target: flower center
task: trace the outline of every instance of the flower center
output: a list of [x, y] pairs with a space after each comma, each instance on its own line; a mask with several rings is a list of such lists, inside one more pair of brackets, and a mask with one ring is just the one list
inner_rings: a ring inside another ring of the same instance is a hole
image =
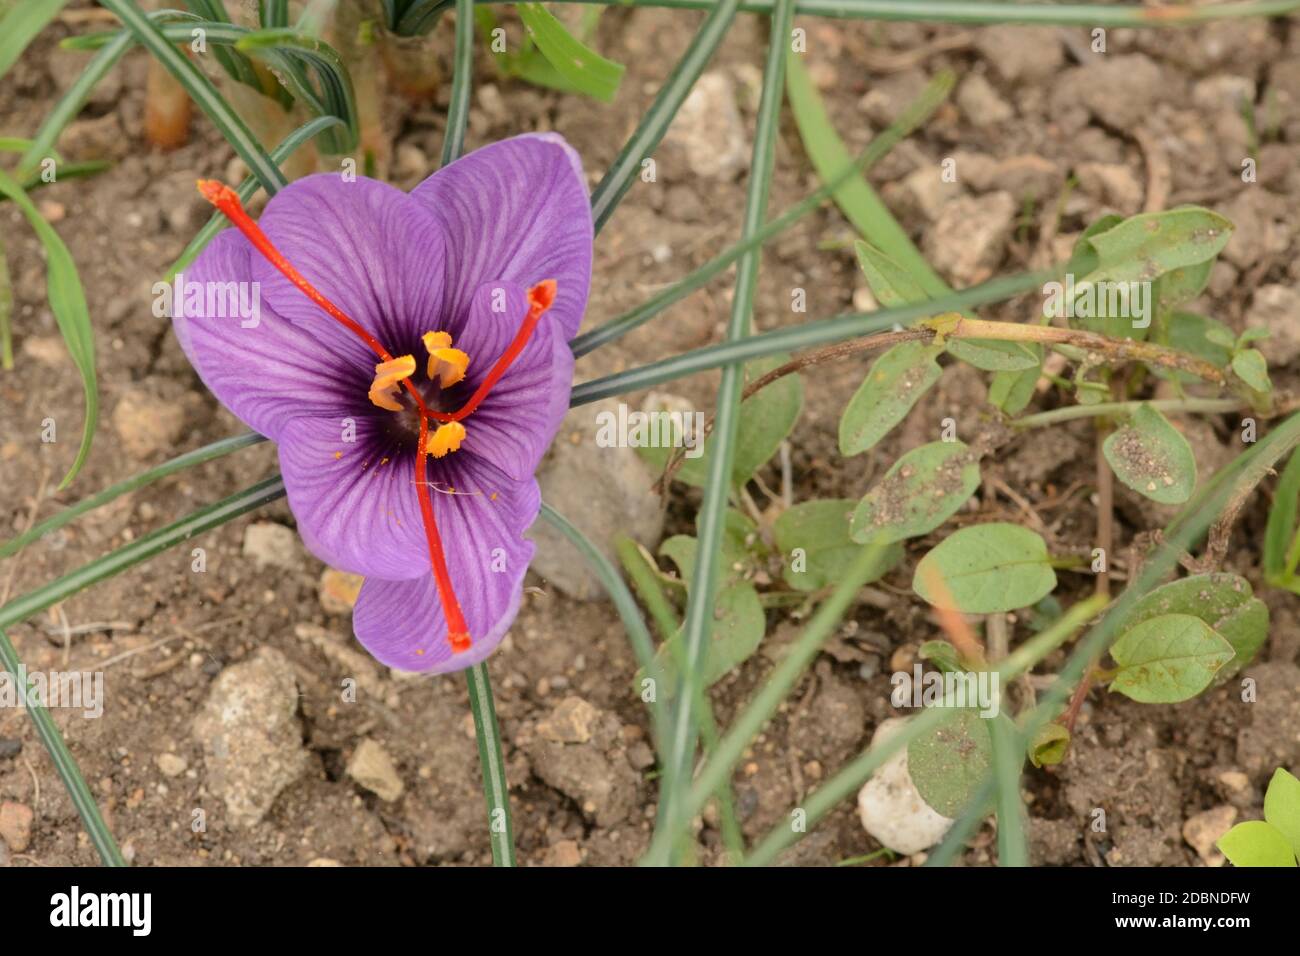
[[[380, 408], [399, 413], [402, 425], [408, 431], [413, 423], [417, 432], [425, 414], [436, 414], [429, 409], [429, 396], [425, 394], [423, 403], [416, 409], [404, 404], [398, 389], [409, 382], [416, 369], [416, 360], [411, 354], [395, 358], [375, 365], [375, 377], [368, 393], [369, 400]], [[423, 335], [422, 340], [428, 353], [427, 376], [432, 388], [439, 390], [450, 388], [464, 378], [470, 359], [464, 351], [451, 347], [452, 337], [448, 332], [430, 331]], [[436, 458], [442, 458], [448, 453], [459, 449], [468, 431], [458, 420], [449, 420], [439, 425], [429, 440], [426, 451]]]
[[[377, 339], [335, 305], [293, 267], [246, 212], [235, 190], [215, 180], [198, 180], [199, 192], [234, 224], [260, 254], [330, 317], [366, 344], [380, 359], [369, 395], [375, 404], [400, 412], [402, 406], [383, 405], [379, 399], [395, 400], [399, 384], [414, 402], [418, 413], [418, 436], [415, 460], [415, 486], [428, 546], [431, 568], [448, 628], [447, 639], [454, 654], [467, 651], [473, 643], [448, 571], [427, 482], [427, 455], [441, 457], [459, 448], [467, 430], [459, 423], [478, 407], [507, 369], [522, 352], [542, 316], [553, 304], [557, 288], [555, 280], [545, 280], [527, 290], [529, 310], [513, 340], [468, 400], [455, 412], [432, 411], [410, 378], [416, 369], [413, 355], [395, 358]], [[431, 330], [422, 338], [429, 354], [428, 375], [444, 388], [463, 379], [469, 360], [468, 354], [451, 347], [451, 335]], [[430, 419], [441, 423], [431, 437], [428, 432]]]

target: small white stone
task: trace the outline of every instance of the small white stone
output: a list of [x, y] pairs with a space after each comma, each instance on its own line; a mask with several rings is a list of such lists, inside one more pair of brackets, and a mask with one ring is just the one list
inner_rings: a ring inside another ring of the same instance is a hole
[[1209, 867], [1220, 867], [1226, 862], [1226, 858], [1218, 849], [1215, 844], [1232, 826], [1238, 816], [1237, 808], [1229, 805], [1222, 805], [1194, 815], [1188, 818], [1183, 825], [1182, 834], [1186, 842], [1195, 849], [1202, 861]]
[[287, 568], [296, 567], [301, 559], [296, 535], [291, 529], [273, 522], [258, 522], [246, 528], [243, 544], [243, 555], [252, 558], [259, 568], [269, 565]]
[[180, 776], [188, 767], [187, 762], [180, 756], [170, 753], [162, 753], [156, 759], [156, 763], [163, 775], [172, 778]]
[[[913, 782], [908, 769], [907, 750], [903, 748], [887, 760], [861, 788], [858, 798], [859, 815], [864, 829], [881, 844], [901, 854], [910, 855], [926, 850], [941, 841], [954, 821], [942, 815], [926, 804]], [[889, 718], [881, 723], [873, 735], [872, 746], [877, 745], [899, 731], [909, 718]]]

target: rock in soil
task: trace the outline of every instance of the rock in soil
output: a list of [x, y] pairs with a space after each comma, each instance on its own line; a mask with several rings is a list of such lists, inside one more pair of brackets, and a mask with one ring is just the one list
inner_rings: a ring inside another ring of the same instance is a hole
[[674, 118], [665, 138], [666, 145], [675, 145], [684, 152], [689, 169], [694, 176], [711, 179], [730, 179], [747, 166], [750, 153], [747, 135], [737, 107], [737, 93], [732, 79], [725, 72], [713, 71], [701, 75]]
[[[902, 748], [884, 763], [868, 780], [859, 791], [858, 802], [859, 815], [863, 828], [881, 844], [901, 854], [910, 855], [923, 851], [940, 842], [955, 821], [938, 813], [925, 802], [913, 782], [908, 769], [906, 748]], [[890, 718], [880, 723], [871, 741], [874, 746], [900, 730], [908, 718]]]
[[173, 451], [185, 431], [186, 417], [184, 404], [163, 397], [155, 389], [141, 385], [126, 390], [119, 399], [112, 414], [112, 423], [125, 449], [137, 458], [149, 458], [159, 453]]
[[322, 608], [328, 613], [339, 615], [350, 614], [355, 606], [363, 581], [362, 576], [327, 567], [321, 574], [318, 591]]
[[979, 197], [960, 197], [944, 205], [934, 227], [927, 231], [924, 244], [927, 257], [937, 271], [959, 288], [979, 283], [989, 278], [1000, 262], [1012, 230], [1017, 207], [1014, 198], [1006, 192], [995, 192]]
[[215, 680], [204, 706], [194, 721], [193, 734], [204, 750], [208, 788], [224, 801], [231, 822], [238, 827], [251, 827], [261, 821], [281, 792], [305, 773], [309, 757], [303, 746], [303, 731], [298, 716], [299, 693], [293, 667], [283, 653], [264, 646], [247, 661], [225, 668]]
[[1183, 825], [1182, 834], [1187, 843], [1195, 849], [1199, 857], [1208, 867], [1221, 867], [1227, 860], [1215, 845], [1216, 841], [1228, 831], [1236, 820], [1238, 813], [1237, 809], [1230, 805], [1223, 805], [1188, 817]]
[[288, 569], [296, 567], [301, 563], [302, 555], [297, 536], [291, 529], [277, 523], [264, 521], [249, 525], [245, 532], [243, 544], [243, 554], [254, 561], [258, 567], [274, 566]]
[[[603, 411], [618, 415], [618, 400], [609, 400], [570, 411], [537, 474], [543, 499], [582, 531], [607, 557], [614, 561], [613, 539], [624, 533], [653, 551], [663, 526], [662, 500], [651, 488], [654, 477], [633, 447], [601, 447], [595, 443], [603, 420], [596, 417]], [[561, 591], [579, 600], [594, 600], [603, 596], [605, 591], [590, 566], [567, 539], [546, 522], [539, 520], [528, 534], [538, 543], [532, 569]]]
[[[518, 744], [528, 757], [534, 774], [549, 786], [573, 800], [587, 819], [603, 828], [626, 820], [636, 803], [639, 776], [630, 765], [624, 752], [620, 724], [616, 717], [576, 698], [566, 698], [546, 718], [521, 731]], [[563, 742], [581, 736], [588, 738], [582, 742]], [[575, 723], [574, 714], [585, 714]]]
[[156, 759], [156, 764], [163, 775], [170, 778], [178, 777], [188, 769], [188, 763], [181, 757], [172, 753], [162, 753]]
[[572, 840], [562, 840], [548, 847], [541, 864], [546, 867], [552, 867], [569, 868], [581, 865], [583, 858], [583, 854], [578, 844]]
[[1275, 368], [1282, 368], [1290, 365], [1300, 357], [1300, 290], [1279, 284], [1270, 284], [1259, 287], [1255, 292], [1244, 322], [1247, 328], [1267, 328], [1270, 333], [1269, 337], [1256, 342], [1253, 346], [1262, 352], [1270, 365]]
[[347, 766], [347, 773], [358, 785], [375, 794], [383, 801], [392, 802], [398, 800], [404, 792], [404, 785], [388, 752], [378, 743], [367, 738], [359, 744]]
[[13, 852], [22, 853], [30, 846], [33, 817], [33, 810], [24, 804], [5, 800], [0, 806], [0, 838]]

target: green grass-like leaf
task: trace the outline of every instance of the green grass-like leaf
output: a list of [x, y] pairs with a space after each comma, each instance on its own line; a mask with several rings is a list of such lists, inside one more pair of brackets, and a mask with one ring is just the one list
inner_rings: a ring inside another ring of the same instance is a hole
[[[846, 217], [868, 242], [904, 271], [920, 292], [931, 298], [946, 295], [951, 291], [933, 270], [872, 188], [861, 177], [854, 177], [834, 192], [834, 200]], [[797, 56], [791, 62], [785, 79], [792, 113], [809, 157], [821, 180], [827, 181], [851, 162], [849, 153], [834, 127], [803, 63]]]
[[582, 383], [574, 388], [570, 404], [575, 406], [674, 380], [696, 372], [767, 356], [800, 350], [886, 330], [938, 313], [960, 310], [1004, 300], [1037, 287], [1055, 274], [1052, 269], [1000, 278], [932, 301], [866, 313], [853, 313], [774, 330], [751, 336], [741, 341], [730, 341], [704, 347], [639, 367]]
[[32, 41], [59, 13], [66, 4], [68, 0], [21, 0], [0, 19], [0, 77], [4, 76]]
[[605, 102], [611, 102], [615, 97], [625, 70], [624, 66], [603, 57], [576, 38], [540, 3], [516, 3], [516, 9], [537, 48], [556, 71], [574, 90]]
[[1262, 564], [1266, 579], [1271, 585], [1296, 590], [1300, 585], [1295, 576], [1297, 567], [1300, 563], [1300, 529], [1297, 525], [1297, 518], [1300, 511], [1300, 450], [1291, 455], [1279, 479], [1267, 523], [1264, 542]]
[[[164, 281], [171, 283], [177, 273], [188, 267], [203, 249], [219, 231], [230, 224], [222, 213], [215, 211], [195, 235], [181, 255], [168, 271]], [[310, 120], [291, 133], [272, 151], [271, 156], [278, 168], [294, 151], [313, 137], [333, 126], [341, 124], [341, 120], [333, 116], [323, 116]], [[257, 191], [260, 182], [251, 174], [237, 187], [236, 191], [242, 203], [248, 203]]]
[[72, 256], [54, 228], [45, 220], [18, 183], [8, 174], [0, 170], [0, 193], [10, 199], [21, 210], [42, 243], [47, 261], [47, 292], [49, 303], [65, 343], [82, 380], [85, 410], [81, 441], [75, 459], [59, 485], [60, 490], [68, 486], [82, 467], [89, 453], [98, 419], [99, 405], [95, 367], [94, 343], [89, 312], [80, 278]]
[[179, 456], [127, 479], [120, 481], [36, 524], [28, 531], [0, 545], [0, 559], [14, 555], [34, 541], [49, 533], [67, 525], [81, 516], [126, 494], [147, 486], [167, 476], [266, 440], [263, 436], [250, 432], [215, 442]]
[[[93, 795], [53, 719], [40, 701], [28, 701], [25, 706], [40, 739], [84, 824], [92, 843], [105, 866], [120, 867], [127, 865], [110, 831], [99, 810]], [[10, 674], [19, 674], [22, 662], [4, 629], [0, 626], [0, 665]]]
[[707, 284], [749, 251], [764, 245], [817, 208], [841, 186], [868, 169], [885, 156], [899, 142], [925, 121], [949, 94], [955, 81], [952, 73], [942, 70], [903, 112], [897, 121], [873, 139], [854, 161], [821, 186], [771, 220], [752, 236], [742, 239], [685, 277], [653, 296], [643, 304], [576, 338], [570, 342], [574, 355], [579, 357], [620, 337]]

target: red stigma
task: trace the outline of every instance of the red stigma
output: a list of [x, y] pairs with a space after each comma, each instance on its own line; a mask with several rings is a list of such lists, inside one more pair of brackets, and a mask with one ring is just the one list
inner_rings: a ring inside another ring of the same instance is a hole
[[557, 282], [552, 279], [546, 279], [527, 290], [529, 309], [514, 338], [472, 395], [459, 410], [452, 413], [431, 412], [431, 417], [440, 422], [459, 422], [471, 414], [487, 396], [502, 376], [523, 351], [543, 314], [552, 306], [557, 293]]

